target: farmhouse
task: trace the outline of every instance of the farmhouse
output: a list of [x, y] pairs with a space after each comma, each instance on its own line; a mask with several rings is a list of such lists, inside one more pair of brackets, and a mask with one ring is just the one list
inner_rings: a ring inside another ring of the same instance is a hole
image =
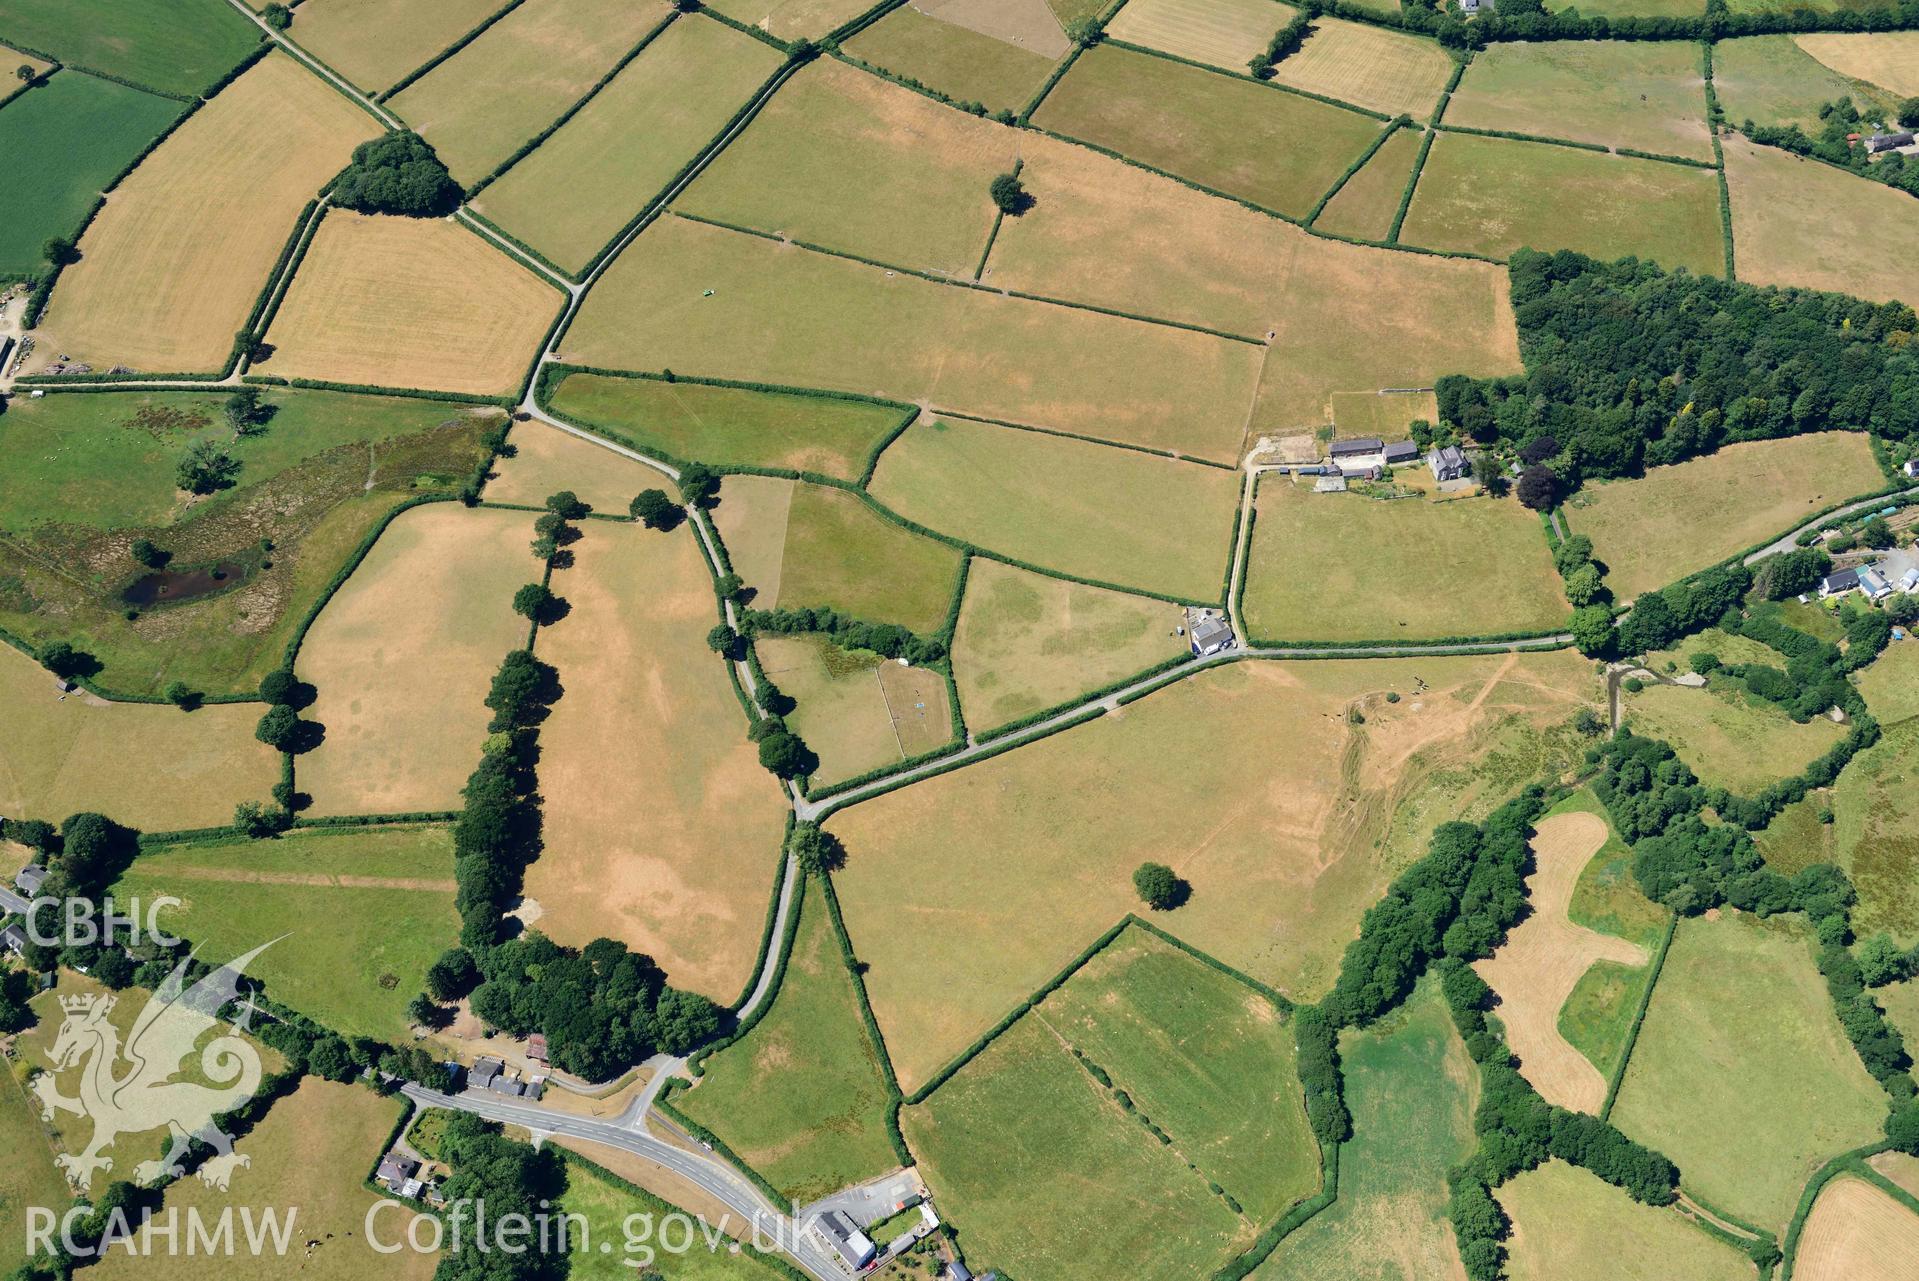
[[817, 1236], [838, 1254], [849, 1267], [857, 1272], [873, 1261], [877, 1252], [873, 1243], [846, 1213], [839, 1210], [830, 1210], [814, 1219], [812, 1226]]
[[1233, 632], [1226, 620], [1207, 611], [1201, 613], [1190, 622], [1189, 637], [1192, 651], [1195, 656], [1204, 657], [1219, 653], [1232, 647], [1236, 641]]
[[22, 894], [30, 896], [38, 894], [47, 874], [45, 867], [37, 864], [29, 864], [21, 869], [14, 878], [14, 884]]
[[1447, 445], [1429, 452], [1426, 461], [1436, 480], [1443, 482], [1460, 479], [1468, 475], [1470, 470], [1469, 464], [1463, 453], [1457, 446]]
[[1861, 568], [1858, 573], [1858, 588], [1869, 600], [1876, 601], [1881, 599], [1892, 591], [1891, 586], [1876, 566]]
[[1330, 451], [1331, 459], [1345, 474], [1353, 474], [1353, 469], [1363, 469], [1386, 464], [1385, 443], [1377, 438], [1355, 438], [1332, 443]]
[[417, 1198], [422, 1190], [422, 1182], [418, 1176], [421, 1166], [419, 1161], [396, 1151], [389, 1151], [382, 1159], [376, 1173], [376, 1181], [396, 1194], [409, 1199]]
[[469, 1074], [469, 1087], [477, 1089], [492, 1089], [496, 1081], [504, 1072], [504, 1062], [498, 1058], [488, 1057], [480, 1057], [475, 1063]]
[[23, 953], [28, 941], [27, 936], [21, 926], [17, 924], [10, 924], [0, 931], [0, 944], [9, 952], [18, 955]]

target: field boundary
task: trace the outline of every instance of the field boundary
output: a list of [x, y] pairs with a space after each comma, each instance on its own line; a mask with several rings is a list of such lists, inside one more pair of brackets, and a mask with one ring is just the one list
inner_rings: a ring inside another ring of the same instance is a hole
[[457, 54], [520, 6], [526, 0], [508, 0], [503, 6], [486, 17], [476, 26], [429, 58], [426, 62], [404, 76], [397, 83], [370, 97], [371, 102], [382, 105]]
[[1238, 472], [1237, 466], [1183, 452], [1138, 444], [962, 411], [932, 408], [925, 411], [937, 416], [964, 420], [1029, 433], [1063, 438], [1231, 472]]
[[1308, 213], [1303, 221], [1302, 226], [1309, 231], [1326, 207], [1360, 170], [1365, 167], [1392, 136], [1402, 127], [1413, 125], [1410, 117], [1403, 114], [1389, 121], [1370, 146], [1339, 176]]
[[1426, 161], [1440, 129], [1444, 114], [1470, 63], [1469, 55], [1456, 62], [1451, 75], [1436, 103], [1427, 123], [1427, 129], [1413, 163], [1399, 204], [1386, 236], [1386, 243], [1398, 246], [1403, 225], [1408, 214]]
[[1165, 51], [1131, 43], [1122, 39], [1106, 37], [1100, 42], [1130, 52], [1157, 58], [1213, 74], [1347, 110], [1383, 122], [1390, 121], [1392, 117], [1384, 113], [1346, 101], [1272, 80], [1261, 79], [1245, 73], [1232, 71]]
[[1625, 1042], [1620, 1051], [1619, 1062], [1609, 1081], [1605, 1098], [1597, 1116], [1602, 1121], [1608, 1121], [1621, 1087], [1649, 1007], [1679, 920], [1677, 913], [1669, 913], [1667, 924], [1660, 943], [1650, 962], [1634, 1018], [1629, 1026]]
[[889, 1138], [903, 1165], [914, 1166], [917, 1160], [906, 1142], [898, 1120], [904, 1097], [884, 1036], [873, 1010], [864, 974], [848, 933], [834, 883], [830, 873], [820, 875], [834, 935], [839, 945], [842, 962], [853, 984], [864, 1030], [882, 1072], [882, 1078], [888, 1094], [885, 1116]]
[[1727, 175], [1721, 131], [1724, 113], [1716, 92], [1713, 44], [1709, 39], [1701, 42], [1702, 75], [1707, 106], [1707, 121], [1718, 177], [1719, 200], [1724, 250], [1724, 268], [1727, 281], [1736, 281], [1736, 257], [1729, 180]]
[[1825, 1186], [1840, 1174], [1855, 1172], [1856, 1167], [1871, 1168], [1864, 1163], [1866, 1158], [1891, 1148], [1890, 1140], [1881, 1140], [1849, 1151], [1833, 1158], [1812, 1175], [1802, 1192], [1800, 1200], [1783, 1234], [1779, 1281], [1789, 1281], [1795, 1271], [1797, 1250], [1806, 1221]]

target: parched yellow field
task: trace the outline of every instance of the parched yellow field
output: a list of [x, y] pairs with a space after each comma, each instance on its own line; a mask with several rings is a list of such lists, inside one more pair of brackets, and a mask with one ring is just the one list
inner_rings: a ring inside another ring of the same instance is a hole
[[560, 292], [472, 232], [452, 221], [376, 216], [330, 210], [312, 242], [267, 335], [275, 354], [253, 367], [266, 374], [339, 382], [479, 394], [501, 394], [515, 391], [560, 305]]
[[[1912, 198], [1903, 192], [1790, 153], [1727, 136], [1724, 142], [1739, 277], [1743, 281], [1841, 291], [1875, 301], [1919, 299], [1919, 218], [1914, 217]], [[1863, 240], [1876, 246], [1874, 255], [1864, 257], [1851, 249]]]
[[[849, 808], [828, 821], [848, 849], [848, 866], [835, 878], [878, 1017], [904, 1087], [911, 1091], [1126, 912], [1140, 908], [1129, 877], [1145, 858], [1166, 862], [1193, 885], [1192, 899], [1164, 922], [1183, 939], [1302, 1000], [1327, 987], [1361, 914], [1437, 823], [1489, 805], [1537, 774], [1552, 755], [1536, 734], [1506, 738], [1499, 729], [1514, 722], [1559, 725], [1591, 694], [1590, 667], [1574, 655], [1240, 664], [1197, 675], [1085, 726]], [[1481, 762], [1471, 798], [1436, 784], [1435, 771], [1458, 769]], [[1496, 769], [1483, 764], [1495, 741], [1511, 749]], [[1361, 704], [1365, 723], [1349, 723], [1348, 710]]]
[[1582, 1169], [1555, 1159], [1500, 1186], [1495, 1194], [1513, 1222], [1506, 1273], [1514, 1281], [1660, 1281], [1683, 1277], [1691, 1281], [1748, 1281], [1754, 1271], [1742, 1253], [1688, 1223], [1675, 1209], [1644, 1206]]
[[9, 645], [0, 644], [0, 795], [0, 814], [59, 822], [72, 813], [92, 810], [144, 830], [176, 830], [227, 823], [240, 800], [265, 801], [279, 774], [279, 755], [254, 739], [253, 728], [264, 708], [260, 704], [208, 705], [188, 714], [167, 704], [110, 704], [77, 690], [62, 697], [51, 675]]
[[871, 394], [1203, 455], [1236, 450], [1261, 350], [1214, 336], [919, 279], [677, 218], [664, 218], [634, 240], [590, 293], [562, 345], [567, 360], [613, 368], [671, 368], [679, 373]]
[[1383, 241], [1389, 234], [1423, 137], [1422, 132], [1402, 127], [1386, 140], [1360, 171], [1351, 177], [1321, 212], [1313, 227], [1358, 238]]
[[866, 0], [722, 0], [713, 7], [738, 21], [758, 27], [783, 40], [822, 37], [872, 7]]
[[1608, 566], [1608, 584], [1622, 600], [1656, 589], [1791, 529], [1840, 501], [1881, 489], [1887, 484], [1863, 433], [1831, 432], [1733, 445], [1680, 464], [1649, 469], [1643, 477], [1590, 485], [1574, 496], [1563, 515], [1570, 530], [1592, 538], [1596, 557]]
[[1705, 121], [1706, 104], [1700, 46], [1689, 41], [1553, 41], [1504, 43], [1478, 52], [1448, 103], [1445, 120], [1448, 125], [1510, 131], [1711, 161], [1712, 151]]
[[412, 0], [304, 0], [297, 15], [297, 31], [291, 32], [299, 44], [366, 91], [377, 93], [390, 87], [500, 9], [502, 0], [435, 0], [430, 4]]
[[675, 202], [675, 207], [699, 216], [771, 232], [887, 263], [969, 279], [986, 245], [997, 214], [987, 192], [994, 175], [1013, 170], [1027, 136], [969, 115], [831, 58], [816, 61], [791, 77], [752, 122]]
[[973, 559], [953, 644], [953, 667], [965, 715], [975, 733], [986, 730], [1106, 685], [1186, 652], [1187, 642], [1175, 633], [1182, 612], [1167, 603], [1041, 575], [985, 558]]
[[669, 11], [661, 0], [527, 0], [464, 48], [390, 100], [389, 108], [432, 144], [457, 181], [470, 187], [574, 104]]
[[1844, 76], [1879, 86], [1903, 96], [1919, 95], [1919, 33], [1903, 31], [1866, 34], [1820, 33], [1797, 35], [1791, 38], [1798, 47], [1821, 63]]
[[1864, 1179], [1843, 1176], [1829, 1183], [1821, 1192], [1801, 1232], [1792, 1275], [1800, 1281], [1912, 1281], [1919, 1276], [1919, 1215]]
[[1333, 241], [1087, 150], [1039, 137], [1028, 142], [1022, 180], [1037, 201], [1032, 210], [1001, 225], [982, 283], [1212, 327], [1269, 341], [1253, 416], [1254, 431], [1327, 423], [1332, 392], [1429, 385], [1443, 373], [1468, 370], [1491, 377], [1519, 371], [1518, 341], [1504, 269], [1491, 264], [1376, 249]]
[[674, 22], [560, 130], [486, 189], [474, 203], [480, 211], [568, 270], [582, 270], [724, 126], [780, 63], [777, 51], [718, 22], [685, 19]]
[[1437, 43], [1373, 26], [1329, 18], [1316, 22], [1302, 47], [1277, 65], [1275, 81], [1393, 115], [1404, 113], [1422, 121], [1430, 115], [1452, 73], [1454, 61]]
[[374, 121], [324, 81], [277, 52], [241, 76], [170, 136], [112, 195], [81, 241], [81, 260], [64, 271], [43, 322], [42, 345], [104, 370], [118, 363], [143, 372], [198, 372], [220, 369], [307, 201], [348, 162], [353, 147], [379, 133]]
[[1245, 75], [1250, 60], [1264, 53], [1273, 35], [1293, 19], [1296, 9], [1277, 0], [1129, 0], [1107, 26], [1108, 36]]
[[493, 477], [484, 489], [484, 500], [495, 503], [543, 506], [551, 494], [570, 489], [598, 513], [625, 516], [632, 498], [643, 489], [656, 488], [672, 493], [675, 487], [665, 474], [535, 419], [516, 424], [507, 440], [515, 455], [495, 463]]
[[298, 787], [314, 797], [314, 812], [323, 815], [451, 810], [458, 807], [460, 789], [477, 763], [490, 715], [483, 702], [491, 679], [508, 650], [525, 644], [527, 623], [510, 609], [512, 593], [524, 582], [539, 580], [540, 566], [530, 553], [533, 517], [525, 513], [435, 503], [398, 516], [308, 631], [295, 667], [299, 677], [317, 687], [318, 699], [303, 715], [326, 726], [325, 743], [297, 760]]
[[[1639, 694], [1624, 693], [1622, 714], [1637, 735], [1664, 739], [1705, 783], [1749, 794], [1783, 778], [1791, 777], [1838, 743], [1847, 730], [1821, 716], [1799, 725], [1778, 707], [1749, 696], [1729, 677], [1714, 677], [1720, 688], [1692, 689], [1669, 685], [1647, 685]], [[1785, 661], [1776, 655], [1773, 666]]]
[[819, 637], [766, 637], [755, 642], [763, 667], [772, 683], [798, 704], [786, 718], [789, 725], [822, 760], [812, 782], [821, 786], [896, 763], [946, 744], [953, 738], [946, 680], [936, 671], [899, 665], [869, 653], [850, 653]]
[[[45, 75], [54, 65], [45, 60], [21, 53], [9, 46], [0, 45], [0, 64], [17, 68], [28, 67], [36, 77]], [[27, 88], [27, 83], [10, 75], [4, 81], [0, 81], [0, 104]]]
[[777, 781], [760, 766], [722, 662], [704, 644], [715, 610], [710, 577], [690, 525], [668, 533], [594, 522], [575, 546], [576, 564], [555, 577], [555, 588], [572, 603], [570, 615], [541, 634], [537, 653], [556, 667], [567, 690], [541, 729], [540, 783], [544, 802], [544, 852], [526, 872], [525, 895], [538, 906], [527, 916], [556, 941], [577, 946], [608, 935], [656, 958], [674, 983], [727, 1003], [735, 999], [755, 967], [783, 829], [785, 801]]

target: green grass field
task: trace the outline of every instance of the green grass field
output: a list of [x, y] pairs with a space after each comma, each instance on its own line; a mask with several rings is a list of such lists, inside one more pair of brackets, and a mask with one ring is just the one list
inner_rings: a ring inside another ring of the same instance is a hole
[[[1814, 160], [1733, 137], [1724, 142], [1739, 277], [1743, 282], [1845, 292], [1879, 303], [1919, 296], [1919, 265], [1913, 254], [1919, 247], [1919, 228], [1907, 223], [1906, 193]], [[1887, 255], [1877, 263], [1843, 251], [1844, 244], [1859, 235], [1873, 237]]]
[[1674, 1209], [1644, 1206], [1582, 1169], [1555, 1159], [1500, 1186], [1496, 1195], [1515, 1225], [1509, 1242], [1506, 1275], [1514, 1281], [1657, 1281], [1682, 1276], [1697, 1281], [1746, 1281], [1754, 1272], [1744, 1254], [1697, 1228]]
[[968, 278], [986, 245], [997, 213], [987, 191], [993, 176], [1013, 169], [1019, 150], [1014, 132], [967, 115], [833, 59], [821, 59], [795, 75], [674, 205], [688, 213], [767, 231], [887, 263]]
[[888, 1095], [877, 1051], [863, 1026], [854, 981], [844, 962], [822, 889], [808, 882], [791, 959], [769, 1012], [746, 1038], [708, 1059], [698, 1085], [675, 1100], [688, 1115], [715, 1130], [748, 1163], [794, 1200], [805, 1202], [890, 1170], [899, 1163], [884, 1127]]
[[1892, 1023], [1901, 1033], [1909, 1046], [1919, 1041], [1919, 979], [1910, 979], [1877, 990], [1874, 995]]
[[[35, 642], [61, 638], [93, 653], [106, 665], [101, 678], [109, 688], [154, 693], [176, 678], [209, 693], [249, 691], [280, 660], [291, 632], [340, 566], [383, 515], [408, 498], [457, 490], [485, 455], [480, 440], [494, 413], [434, 401], [277, 389], [261, 398], [274, 411], [258, 434], [235, 440], [222, 415], [223, 396], [188, 393], [106, 393], [17, 400], [0, 421], [0, 442], [13, 482], [0, 494], [0, 625]], [[120, 592], [147, 572], [127, 550], [141, 536], [172, 554], [171, 568], [225, 565], [234, 585], [213, 595], [147, 609], [130, 621]], [[214, 440], [241, 464], [234, 487], [201, 500], [175, 489], [175, 464], [192, 442]]]
[[1891, 932], [1906, 947], [1919, 942], [1919, 720], [1909, 719], [1886, 730], [1880, 742], [1858, 755], [1835, 784], [1832, 802], [1835, 819], [1832, 829], [1840, 861], [1851, 877], [1860, 897], [1853, 916], [1855, 929], [1862, 937], [1880, 930]]
[[1605, 259], [1632, 254], [1671, 269], [1685, 267], [1699, 273], [1723, 275], [1724, 265], [1717, 178], [1712, 171], [1540, 143], [1442, 132], [1429, 154], [1400, 236], [1406, 244], [1502, 257], [1521, 247], [1549, 250], [1567, 248]]
[[[903, 1111], [901, 1125], [929, 1181], [965, 1232], [969, 1251], [1032, 1281], [1056, 1281], [1093, 1275], [1174, 1276], [1222, 1263], [1256, 1231], [1253, 1205], [1282, 1205], [1310, 1192], [1317, 1183], [1316, 1160], [1293, 1082], [1291, 1034], [1263, 999], [1163, 943], [1134, 933], [1022, 1019], [921, 1104]], [[1210, 1178], [1248, 1206], [1243, 1217], [1207, 1187]], [[1162, 1145], [1142, 1122], [1148, 1118], [1172, 1141]], [[1094, 1075], [1095, 1064], [1113, 1083], [1107, 1088]]]
[[668, 13], [665, 4], [616, 0], [534, 0], [507, 14], [461, 50], [389, 100], [391, 110], [429, 140], [456, 180], [470, 187], [574, 104]]
[[1667, 957], [1610, 1120], [1630, 1137], [1656, 1148], [1679, 1165], [1685, 1186], [1733, 1214], [1776, 1231], [1790, 1215], [1808, 1176], [1831, 1156], [1878, 1137], [1888, 1102], [1845, 1038], [1813, 961], [1809, 933], [1797, 917], [1779, 917], [1764, 924], [1745, 914], [1727, 912], [1718, 918], [1683, 921]]
[[[482, 192], [474, 207], [561, 266], [575, 272], [585, 267], [633, 217], [719, 132], [780, 64], [776, 51], [715, 21], [682, 20], [674, 22], [559, 131]], [[647, 122], [644, 130], [628, 127], [635, 119]]]
[[722, 465], [789, 468], [816, 472], [851, 481], [860, 480], [868, 454], [900, 424], [904, 410], [895, 406], [812, 396], [787, 395], [687, 383], [575, 373], [558, 382], [546, 403], [557, 414], [588, 427], [601, 428], [668, 456]]
[[72, 1192], [60, 1170], [53, 1164], [53, 1149], [49, 1146], [39, 1117], [40, 1101], [28, 1095], [11, 1064], [0, 1082], [0, 1146], [10, 1157], [0, 1168], [0, 1268], [16, 1269], [27, 1260], [28, 1207], [46, 1207], [60, 1212], [71, 1202]]
[[1324, 495], [1289, 477], [1269, 476], [1260, 481], [1243, 608], [1252, 636], [1287, 640], [1409, 640], [1547, 630], [1561, 624], [1570, 614], [1537, 516], [1515, 502], [1477, 497], [1438, 502], [1415, 498], [1382, 501], [1356, 494]]
[[1837, 743], [1847, 730], [1820, 716], [1803, 725], [1795, 722], [1778, 706], [1750, 696], [1739, 681], [1717, 674], [1705, 690], [1650, 684], [1636, 694], [1622, 690], [1622, 717], [1637, 735], [1665, 740], [1704, 782], [1749, 795], [1782, 778], [1791, 777]]
[[1561, 1036], [1591, 1062], [1608, 1081], [1619, 1065], [1644, 988], [1648, 970], [1645, 966], [1629, 966], [1607, 960], [1599, 960], [1579, 979], [1559, 1013], [1557, 1026]]
[[751, 603], [758, 608], [828, 605], [868, 621], [895, 622], [924, 634], [940, 630], [950, 610], [962, 553], [948, 545], [913, 533], [881, 516], [856, 495], [839, 488], [775, 478], [737, 477], [726, 480], [715, 518], [736, 570], [756, 592]]
[[1607, 565], [1607, 583], [1622, 600], [1663, 586], [1782, 533], [1842, 500], [1881, 489], [1886, 482], [1863, 433], [1828, 432], [1773, 440], [1735, 444], [1676, 465], [1652, 468], [1641, 477], [1586, 486], [1567, 501], [1564, 519], [1570, 530], [1592, 538], [1596, 557]]
[[1919, 715], [1919, 644], [1907, 642], [1894, 645], [1855, 677], [1855, 681], [1875, 717], [1885, 724], [1893, 724]]
[[[885, 451], [870, 488], [876, 498], [912, 521], [996, 552], [1065, 573], [1204, 602], [1220, 600], [1240, 491], [1240, 478], [1235, 472], [1059, 437], [959, 419], [922, 419]], [[1160, 508], [1166, 519], [1140, 520], [1141, 511]]]
[[925, 14], [909, 5], [902, 5], [846, 44], [846, 53], [902, 77], [916, 80], [957, 100], [981, 102], [989, 111], [1021, 110], [1046, 81], [1055, 61], [1033, 50]]
[[[559, 1205], [567, 1215], [579, 1215], [585, 1219], [584, 1235], [570, 1228], [569, 1240], [573, 1247], [567, 1276], [573, 1281], [632, 1281], [649, 1269], [669, 1268], [673, 1281], [768, 1281], [779, 1274], [749, 1248], [727, 1239], [712, 1244], [696, 1229], [688, 1248], [676, 1252], [665, 1247], [681, 1243], [681, 1230], [677, 1225], [660, 1234], [665, 1218], [661, 1202], [648, 1195], [639, 1195], [602, 1177], [578, 1160], [569, 1158], [566, 1188]], [[740, 1233], [750, 1231], [742, 1221], [708, 1223], [709, 1228]]]
[[1553, 814], [1577, 811], [1592, 813], [1608, 820], [1609, 832], [1607, 843], [1595, 854], [1581, 874], [1567, 912], [1574, 924], [1620, 937], [1652, 950], [1663, 935], [1667, 917], [1666, 910], [1647, 899], [1632, 876], [1632, 851], [1610, 828], [1612, 823], [1604, 807], [1589, 790], [1582, 789], [1548, 811]]
[[7, 103], [0, 113], [0, 153], [7, 157], [8, 179], [0, 188], [0, 278], [39, 272], [45, 264], [42, 249], [48, 237], [72, 235], [101, 192], [183, 108], [180, 103], [78, 72], [63, 71]]
[[950, 742], [953, 737], [946, 677], [931, 669], [902, 667], [868, 651], [847, 651], [820, 637], [765, 637], [755, 642], [763, 667], [772, 683], [799, 704], [785, 719], [822, 761], [811, 780], [817, 785], [828, 784], [916, 756]]
[[1457, 1252], [1445, 1213], [1448, 1196], [1446, 1172], [1473, 1151], [1471, 1112], [1477, 1092], [1476, 1074], [1434, 984], [1429, 980], [1402, 1006], [1367, 1031], [1342, 1037], [1341, 1056], [1346, 1102], [1352, 1114], [1354, 1137], [1341, 1148], [1339, 1199], [1286, 1238], [1252, 1277], [1257, 1281], [1343, 1277], [1444, 1277], [1458, 1274]]
[[1699, 46], [1686, 41], [1546, 41], [1503, 44], [1488, 48], [1475, 57], [1450, 100], [1444, 118], [1448, 125], [1510, 131], [1711, 161], [1714, 156], [1705, 123], [1706, 104]]
[[1815, 863], [1839, 863], [1839, 855], [1835, 838], [1836, 822], [1823, 822], [1819, 816], [1833, 803], [1831, 791], [1818, 791], [1785, 807], [1767, 827], [1754, 833], [1754, 839], [1769, 866], [1783, 875], [1792, 875]]
[[1303, 216], [1341, 173], [1377, 137], [1382, 121], [1242, 78], [1226, 76], [1115, 47], [1098, 46], [1081, 55], [1033, 116], [1036, 125], [1085, 141], [1292, 217]]
[[1829, 68], [1801, 48], [1792, 36], [1783, 34], [1739, 38], [1720, 42], [1713, 47], [1714, 89], [1728, 118], [1735, 123], [1751, 120], [1768, 126], [1796, 123], [1815, 136], [1820, 128], [1819, 107], [1838, 98], [1850, 95], [1860, 109], [1896, 110], [1897, 95]]
[[1628, 17], [1648, 16], [1697, 17], [1703, 12], [1702, 0], [1581, 0], [1576, 4], [1571, 0], [1555, 0], [1547, 6], [1549, 13], [1575, 7], [1585, 16]]
[[1383, 241], [1388, 236], [1423, 136], [1418, 130], [1404, 129], [1397, 130], [1352, 178], [1336, 194], [1313, 224], [1316, 228], [1357, 238]]
[[453, 905], [452, 831], [446, 827], [388, 828], [299, 831], [272, 842], [197, 846], [142, 856], [113, 888], [122, 898], [173, 895], [184, 905], [161, 914], [165, 928], [191, 940], [211, 962], [225, 961], [271, 939], [282, 938], [249, 967], [273, 998], [312, 1016], [336, 1031], [405, 1044], [410, 1036], [405, 1006], [420, 991], [426, 967], [457, 940], [459, 923]]
[[562, 345], [568, 359], [610, 368], [670, 368], [685, 374], [858, 392], [1202, 455], [1237, 450], [1262, 352], [1254, 346], [1193, 332], [928, 281], [672, 217], [655, 223], [620, 255], [587, 299]]
[[258, 29], [222, 0], [0, 0], [0, 38], [50, 54], [71, 65], [110, 74], [171, 94], [189, 96], [205, 91], [258, 45]]
[[953, 646], [953, 665], [964, 711], [975, 734], [1066, 701], [1187, 651], [1186, 641], [1174, 634], [1181, 614], [1171, 605], [1036, 574], [982, 557], [972, 561]]

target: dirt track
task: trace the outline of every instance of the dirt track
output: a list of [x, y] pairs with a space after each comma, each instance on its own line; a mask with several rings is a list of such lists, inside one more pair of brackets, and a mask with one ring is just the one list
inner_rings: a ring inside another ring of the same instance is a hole
[[1532, 842], [1537, 867], [1527, 881], [1533, 913], [1511, 933], [1496, 955], [1474, 967], [1501, 998], [1499, 1013], [1525, 1076], [1548, 1101], [1571, 1109], [1595, 1113], [1604, 1103], [1607, 1084], [1595, 1066], [1559, 1034], [1557, 1017], [1580, 977], [1599, 959], [1639, 966], [1649, 959], [1639, 946], [1571, 923], [1566, 912], [1581, 871], [1608, 838], [1605, 821], [1589, 813], [1569, 813], [1542, 820]]

